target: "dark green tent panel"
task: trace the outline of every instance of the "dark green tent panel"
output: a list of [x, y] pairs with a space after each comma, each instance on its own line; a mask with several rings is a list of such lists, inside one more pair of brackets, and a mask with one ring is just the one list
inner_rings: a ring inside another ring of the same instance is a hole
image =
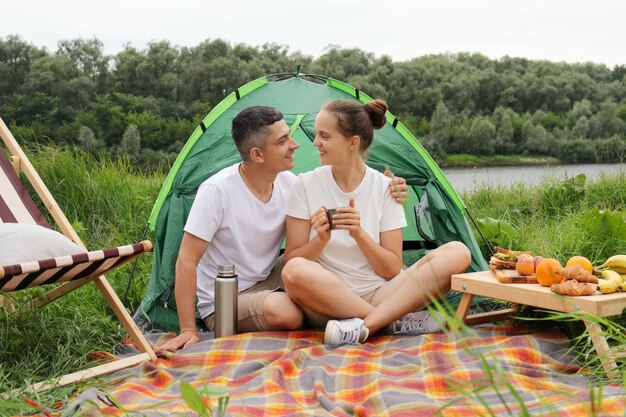
[[[254, 105], [266, 105], [274, 107], [282, 112], [294, 138], [301, 146], [295, 153], [296, 162], [295, 173], [305, 172], [319, 166], [318, 152], [312, 145], [314, 136], [313, 122], [322, 104], [339, 99], [347, 99], [368, 102], [371, 98], [353, 87], [331, 78], [299, 74], [280, 74], [254, 80], [229, 95], [210, 112], [190, 137], [173, 166], [158, 197], [148, 224], [154, 233], [154, 261], [150, 281], [140, 308], [144, 316], [162, 329], [177, 330], [178, 326], [173, 290], [175, 265], [184, 225], [197, 189], [202, 182], [223, 168], [236, 163], [240, 158], [230, 134], [232, 120], [241, 110]], [[472, 251], [471, 271], [486, 270], [487, 266], [465, 217], [465, 206], [440, 169], [414, 137], [392, 114], [388, 112], [386, 125], [376, 133], [367, 164], [382, 172], [387, 165], [397, 175], [406, 178], [411, 194], [405, 208], [408, 226], [403, 233], [405, 248], [431, 248], [453, 240], [463, 241]]]

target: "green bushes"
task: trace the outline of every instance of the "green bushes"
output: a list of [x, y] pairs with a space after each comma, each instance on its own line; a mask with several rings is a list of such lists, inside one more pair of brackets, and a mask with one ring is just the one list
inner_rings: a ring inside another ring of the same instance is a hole
[[616, 136], [606, 139], [599, 139], [592, 141], [582, 139], [566, 140], [560, 141], [556, 151], [555, 156], [561, 160], [573, 163], [587, 163], [608, 162], [612, 161], [617, 162], [621, 162], [626, 161], [626, 141]]
[[[303, 73], [326, 75], [346, 82], [374, 97], [387, 99], [391, 110], [414, 133], [437, 160], [444, 161], [447, 155], [462, 153], [485, 156], [513, 154], [556, 157], [565, 162], [621, 162], [625, 159], [626, 121], [626, 88], [623, 65], [612, 69], [600, 64], [566, 64], [507, 57], [496, 60], [474, 53], [429, 55], [395, 63], [388, 56], [377, 57], [362, 50], [331, 47], [318, 58], [289, 52], [288, 48], [273, 44], [253, 47], [242, 44], [232, 45], [220, 39], [205, 41], [193, 47], [175, 47], [165, 40], [150, 42], [143, 51], [130, 46], [113, 56], [105, 55], [103, 43], [97, 39], [61, 41], [58, 50], [52, 53], [30, 44], [17, 35], [0, 37], [0, 114], [21, 142], [48, 140], [57, 143], [78, 143], [91, 153], [94, 143], [100, 143], [112, 155], [117, 155], [125, 132], [131, 123], [138, 127], [143, 154], [129, 154], [136, 161], [150, 166], [169, 161], [205, 115], [227, 95], [247, 82], [267, 74], [294, 71], [301, 66]], [[77, 142], [83, 127], [91, 129], [95, 140]]]

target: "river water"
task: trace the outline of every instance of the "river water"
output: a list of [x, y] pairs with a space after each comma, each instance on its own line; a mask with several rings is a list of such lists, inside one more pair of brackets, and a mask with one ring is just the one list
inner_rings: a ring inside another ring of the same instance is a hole
[[619, 164], [582, 164], [535, 166], [513, 166], [470, 168], [447, 168], [443, 169], [445, 175], [458, 193], [471, 192], [474, 188], [484, 185], [492, 186], [496, 185], [507, 186], [521, 182], [527, 185], [536, 185], [553, 178], [560, 179], [570, 178], [582, 173], [586, 175], [588, 182], [598, 178], [602, 173], [613, 174], [622, 173], [626, 175], [626, 163]]

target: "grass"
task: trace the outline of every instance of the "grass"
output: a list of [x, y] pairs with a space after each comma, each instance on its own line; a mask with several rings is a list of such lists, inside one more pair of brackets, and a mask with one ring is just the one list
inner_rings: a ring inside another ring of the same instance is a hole
[[[0, 392], [22, 389], [36, 382], [60, 376], [93, 365], [86, 355], [96, 351], [111, 351], [120, 343], [126, 334], [94, 284], [88, 284], [37, 311], [30, 311], [23, 306], [45, 291], [41, 286], [16, 293], [16, 305], [22, 307], [16, 314], [8, 314], [0, 308]], [[142, 174], [126, 160], [114, 161], [104, 155], [97, 160], [76, 149], [43, 147], [26, 151], [35, 167], [84, 243], [90, 249], [118, 246], [142, 240], [150, 210], [166, 176], [158, 171], [148, 176]], [[139, 304], [150, 275], [152, 252], [139, 258], [132, 285], [129, 290], [126, 305], [131, 313]], [[108, 274], [107, 278], [120, 297], [124, 294], [130, 275], [131, 263]], [[59, 388], [36, 396], [37, 403], [50, 404], [73, 395], [71, 389]], [[16, 413], [30, 411], [34, 408], [21, 401], [18, 397]]]
[[[573, 255], [585, 255], [596, 265], [615, 253], [626, 253], [626, 240], [612, 235], [601, 220], [594, 221], [593, 210], [622, 214], [626, 212], [626, 173], [614, 176], [604, 176], [592, 183], [553, 181], [534, 187], [518, 184], [507, 187], [483, 187], [462, 196], [475, 219], [496, 219], [510, 225], [509, 233], [489, 236], [494, 243], [516, 249], [528, 249], [544, 256], [555, 257], [563, 262]], [[30, 311], [23, 308], [15, 314], [8, 314], [0, 308], [0, 392], [19, 391], [34, 383], [85, 368], [89, 365], [88, 354], [95, 351], [111, 351], [121, 342], [125, 332], [94, 285], [87, 285], [40, 310]], [[161, 171], [146, 176], [125, 160], [113, 161], [103, 155], [97, 160], [78, 150], [48, 147], [26, 150], [32, 162], [89, 249], [116, 246], [141, 240], [150, 211], [165, 177]], [[140, 257], [126, 305], [131, 313], [138, 306], [149, 278], [152, 254]], [[585, 343], [579, 318], [574, 315], [560, 315], [557, 320], [579, 342], [575, 345], [581, 361], [593, 361], [598, 358], [583, 356], [588, 347]], [[38, 394], [23, 393], [37, 403], [51, 405], [76, 395], [73, 387], [62, 387]], [[36, 412], [37, 408], [24, 402], [20, 393], [0, 400], [0, 408], [14, 414]], [[123, 294], [131, 271], [128, 265], [107, 275], [118, 294]], [[40, 287], [17, 293], [17, 304], [22, 305], [43, 292]], [[626, 322], [623, 315], [612, 320], [601, 319], [606, 329], [619, 328]], [[602, 385], [603, 371], [590, 362], [592, 372], [590, 378]], [[546, 313], [526, 310], [526, 317], [556, 320]], [[623, 330], [612, 338], [614, 342], [626, 345], [626, 337]], [[94, 384], [98, 381], [88, 381], [80, 385]]]
[[488, 236], [496, 245], [521, 250], [530, 250], [545, 257], [554, 257], [564, 262], [573, 255], [582, 255], [588, 257], [594, 265], [598, 265], [611, 255], [626, 252], [626, 241], [623, 228], [617, 233], [609, 228], [605, 230], [596, 224], [589, 218], [595, 209], [617, 217], [626, 213], [626, 171], [616, 175], [603, 175], [596, 181], [587, 184], [584, 177], [547, 181], [536, 187], [527, 186], [520, 182], [507, 187], [499, 186], [494, 187], [483, 186], [461, 196], [475, 219], [496, 219], [511, 227], [504, 233]]
[[449, 154], [445, 158], [441, 163], [441, 167], [477, 167], [490, 166], [535, 165], [560, 164], [559, 160], [553, 157], [530, 156], [518, 155], [505, 155], [483, 156], [478, 156], [466, 154]]

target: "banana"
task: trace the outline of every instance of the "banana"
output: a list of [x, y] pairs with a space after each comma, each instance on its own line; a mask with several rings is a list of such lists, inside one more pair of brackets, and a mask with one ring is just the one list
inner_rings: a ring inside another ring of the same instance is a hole
[[619, 273], [620, 274], [626, 274], [626, 268], [624, 268], [615, 266], [613, 267], [607, 268], [609, 269]]
[[625, 269], [626, 271], [626, 255], [616, 255], [609, 257], [603, 264], [598, 266], [597, 269], [604, 268], [612, 268], [610, 269], [616, 268]]
[[598, 286], [598, 290], [603, 293], [606, 294], [617, 292], [618, 288], [618, 285], [616, 281], [611, 281], [605, 280], [601, 282], [600, 282]]
[[620, 274], [614, 271], [609, 269], [604, 269], [606, 270], [598, 271], [598, 273], [603, 279], [599, 281], [598, 290], [605, 294], [613, 293], [619, 291], [626, 291], [626, 282]]
[[622, 284], [622, 278], [620, 274], [612, 270], [608, 269], [599, 272], [607, 282], [614, 282], [616, 286], [618, 286]]

